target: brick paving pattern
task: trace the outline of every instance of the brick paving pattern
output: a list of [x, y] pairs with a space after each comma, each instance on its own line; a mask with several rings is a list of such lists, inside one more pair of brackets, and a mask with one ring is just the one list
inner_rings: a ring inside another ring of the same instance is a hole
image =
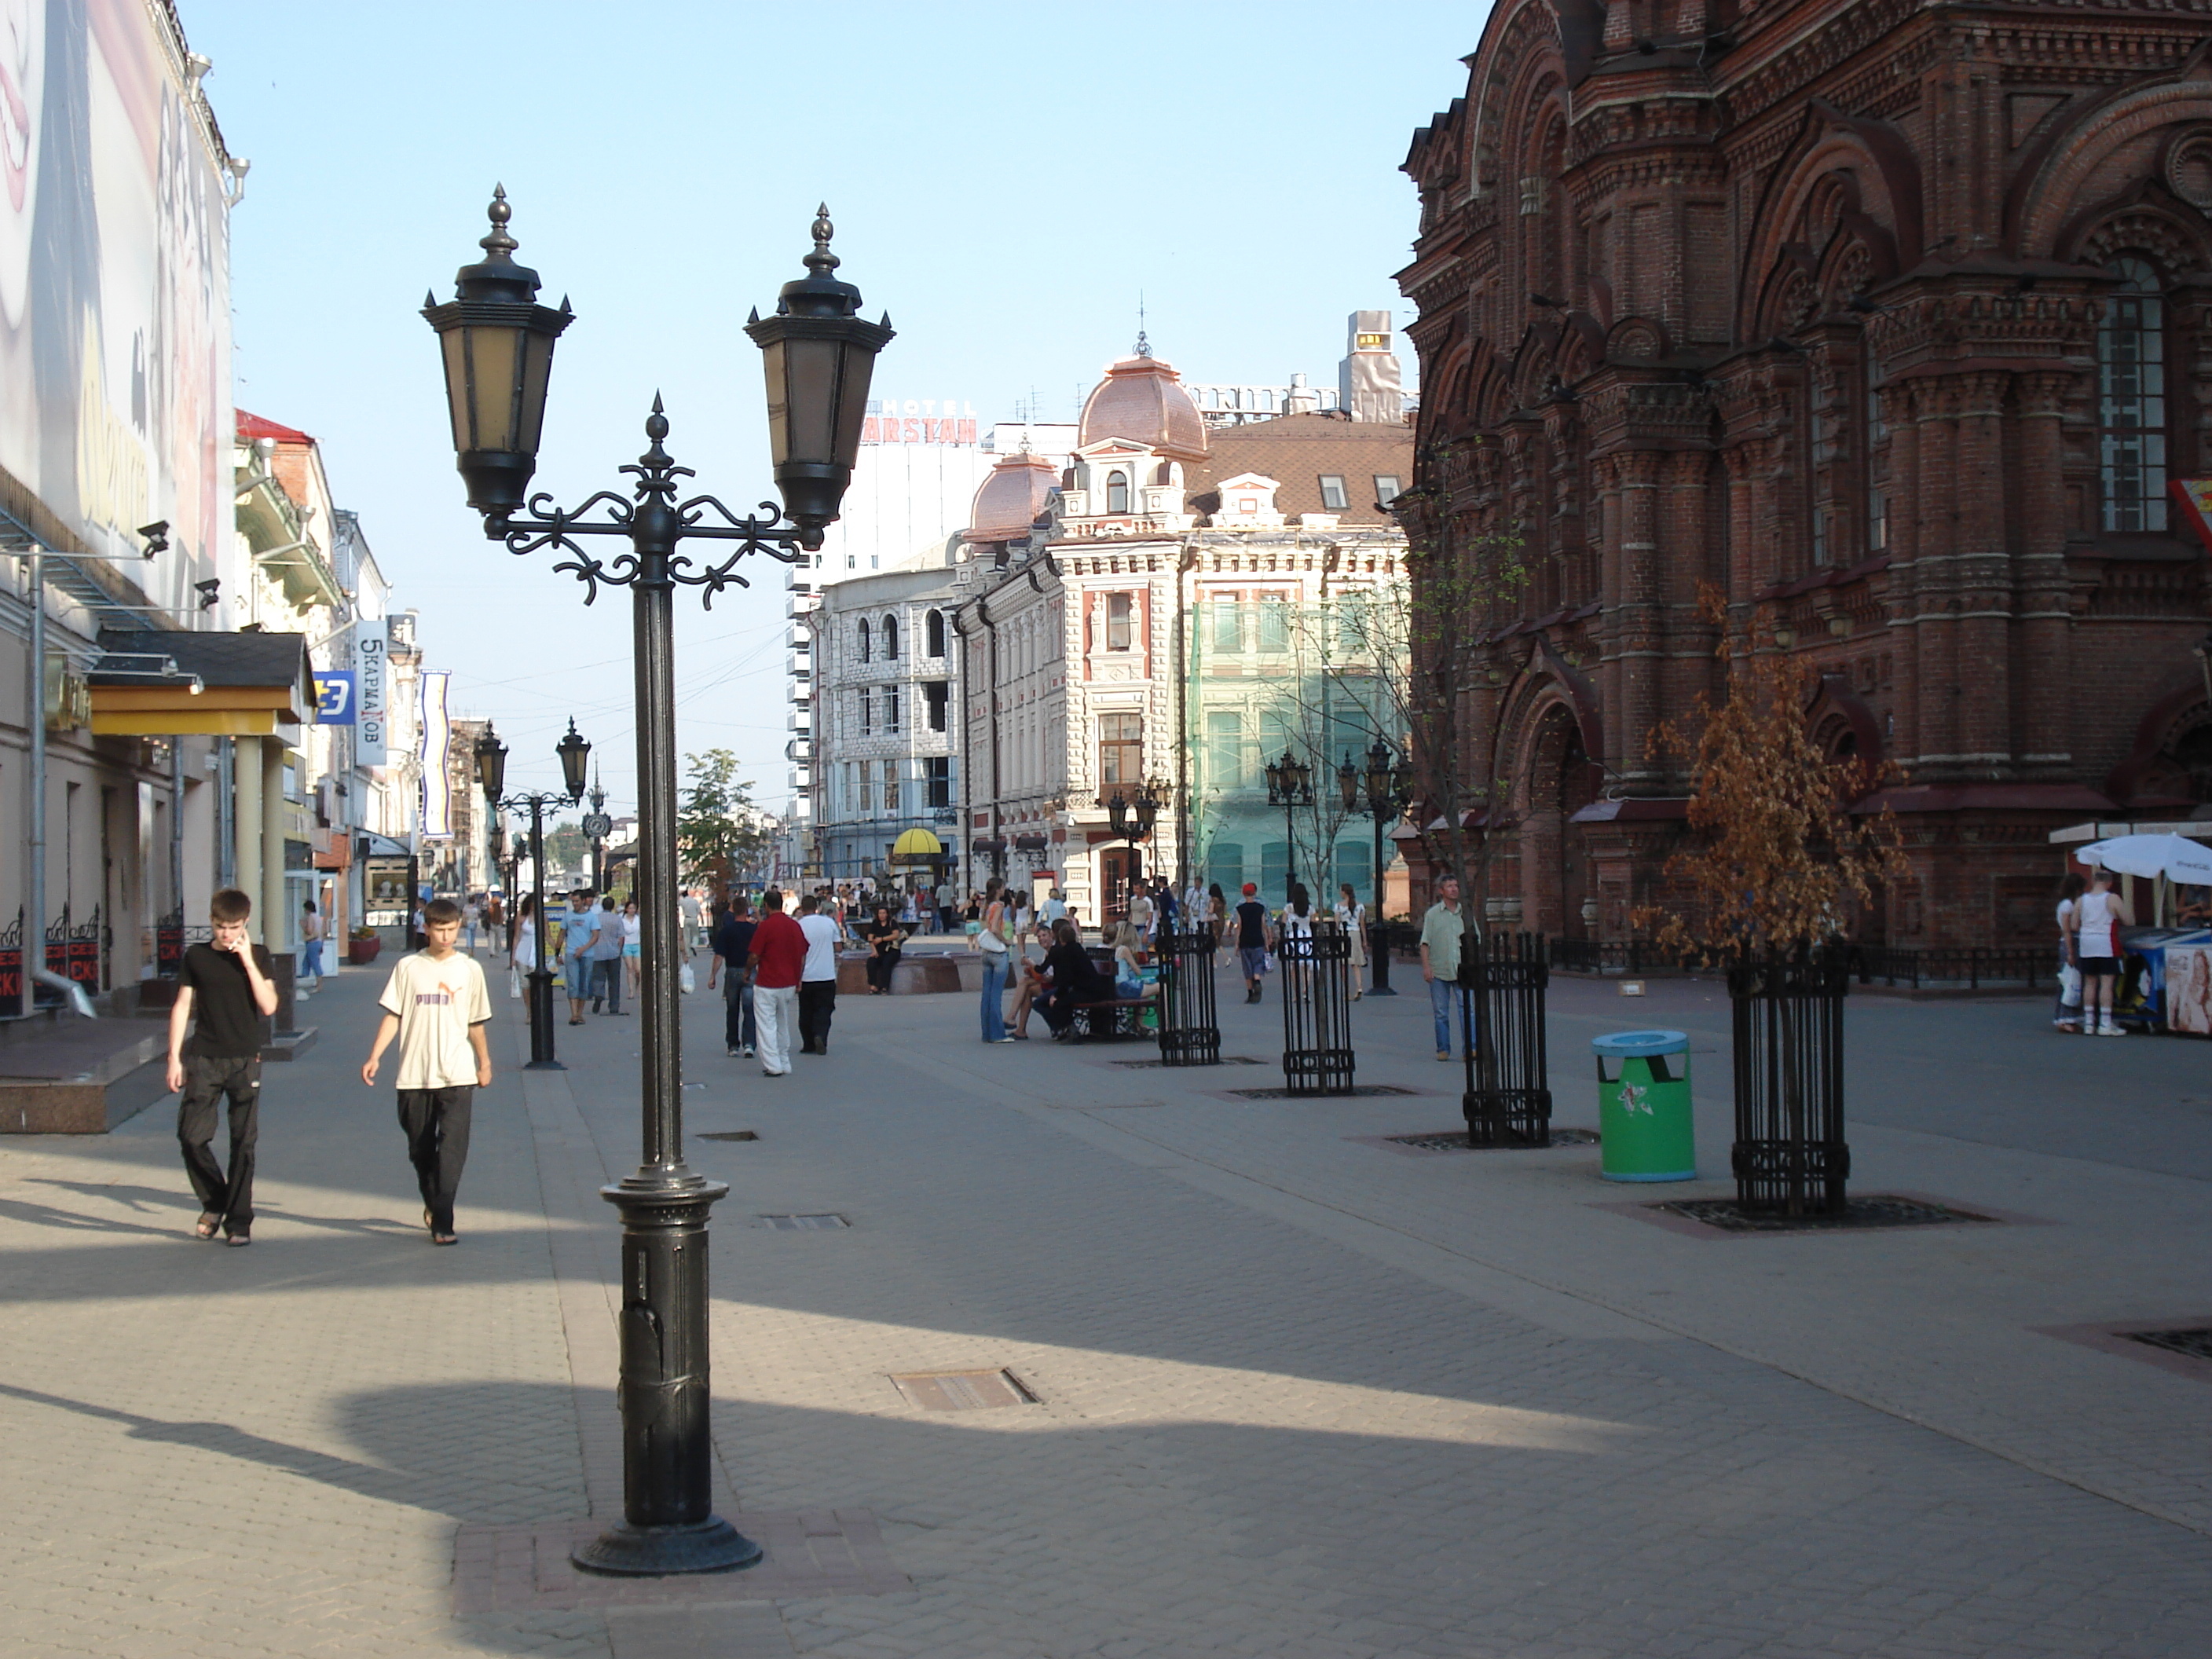
[[[101, 1139], [0, 1139], [0, 1655], [574, 1655], [615, 1659], [1347, 1656], [2195, 1656], [2212, 1579], [2211, 1361], [2142, 1362], [2081, 1333], [2181, 1326], [2208, 1307], [2203, 1047], [2138, 1040], [2085, 1050], [2042, 1031], [2037, 1004], [1853, 1002], [1853, 1142], [1858, 1190], [1931, 1194], [2008, 1223], [1707, 1243], [1615, 1212], [1592, 1146], [1481, 1157], [1378, 1156], [1375, 1140], [1449, 1117], [1399, 1100], [1238, 1101], [1222, 1072], [1122, 1071], [1049, 1044], [981, 1046], [969, 996], [858, 1000], [841, 1011], [834, 1053], [778, 1081], [721, 1055], [714, 1019], [694, 1019], [685, 1109], [694, 1130], [761, 1137], [688, 1143], [694, 1166], [732, 1185], [713, 1231], [718, 1506], [770, 1547], [763, 1568], [666, 1587], [583, 1578], [565, 1550], [620, 1509], [611, 1303], [615, 1221], [596, 1189], [635, 1158], [635, 1021], [562, 1029], [563, 1074], [515, 1073], [517, 1004], [499, 1005], [502, 1078], [479, 1102], [458, 1249], [427, 1246], [387, 1091], [354, 1078], [377, 975], [337, 979], [313, 1005], [323, 1043], [268, 1081], [255, 1247], [197, 1245], [166, 1103]], [[1553, 1076], [1563, 1123], [1594, 1126], [1587, 1036], [1659, 1023], [1692, 1032], [1702, 1170], [1726, 1170], [1725, 1007], [1709, 988], [1659, 982], [1626, 1019], [1601, 985], [1555, 988]], [[1361, 1079], [1450, 1097], [1456, 1073], [1427, 1060], [1422, 999], [1358, 1006]], [[929, 1409], [893, 1378], [1006, 1370], [1036, 1399], [1004, 1409]], [[1266, 1056], [1280, 1012], [1224, 1006], [1224, 1047]], [[776, 1230], [761, 1216], [842, 1214], [846, 1228]], [[1714, 1178], [1636, 1197], [1725, 1196]]]

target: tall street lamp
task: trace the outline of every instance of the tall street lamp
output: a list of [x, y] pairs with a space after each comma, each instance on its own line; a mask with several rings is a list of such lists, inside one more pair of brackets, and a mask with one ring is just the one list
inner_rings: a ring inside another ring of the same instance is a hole
[[611, 828], [604, 811], [606, 793], [595, 775], [590, 793], [592, 812], [586, 817], [583, 827], [592, 842], [592, 883], [594, 892], [605, 894], [605, 889], [604, 855], [605, 841]]
[[[479, 780], [491, 811], [529, 811], [531, 825], [528, 849], [533, 867], [534, 967], [528, 979], [527, 1003], [532, 1051], [529, 1069], [564, 1070], [555, 1053], [553, 975], [550, 962], [549, 927], [545, 904], [543, 819], [546, 809], [575, 802], [580, 793], [581, 756], [590, 746], [576, 732], [572, 718], [568, 735], [556, 750], [568, 773], [571, 744], [579, 746], [576, 763], [579, 780], [567, 794], [529, 793], [507, 797], [503, 792], [507, 746], [498, 741], [490, 724], [475, 748]], [[519, 860], [524, 846], [519, 836], [514, 847]]]
[[1286, 864], [1285, 894], [1295, 881], [1295, 811], [1301, 806], [1310, 806], [1314, 799], [1310, 787], [1310, 768], [1287, 748], [1280, 757], [1265, 764], [1270, 805], [1280, 805], [1285, 809], [1286, 833], [1285, 854]]
[[1384, 827], [1401, 816], [1407, 799], [1408, 778], [1389, 744], [1379, 737], [1366, 752], [1364, 774], [1349, 752], [1336, 771], [1341, 801], [1346, 815], [1358, 815], [1363, 809], [1363, 785], [1365, 811], [1372, 817], [1375, 827], [1374, 906], [1370, 919], [1370, 958], [1373, 967], [1373, 983], [1368, 994], [1384, 997], [1396, 994], [1389, 982], [1389, 941], [1382, 903], [1387, 864], [1384, 842]]
[[[672, 602], [678, 585], [703, 588], [702, 600], [746, 580], [734, 572], [747, 553], [796, 563], [821, 545], [826, 526], [837, 518], [857, 454], [874, 358], [893, 331], [859, 318], [860, 290], [838, 278], [826, 206], [815, 217], [805, 276], [784, 285], [774, 316], [751, 318], [746, 331], [763, 353], [772, 464], [783, 504], [742, 518], [709, 494], [679, 498], [679, 481], [694, 476], [662, 447], [670, 424], [656, 394], [629, 494], [599, 490], [572, 511], [527, 489], [535, 468], [554, 344], [574, 315], [537, 304], [538, 274], [514, 263], [507, 201], [495, 191], [483, 261], [459, 270], [455, 299], [423, 309], [441, 340], [457, 465], [489, 538], [519, 555], [557, 549], [592, 601], [603, 584], [632, 587], [639, 810], [637, 891], [641, 910], [642, 1158], [635, 1174], [602, 1192], [623, 1217], [621, 1403], [624, 1446], [624, 1519], [573, 1553], [578, 1566], [607, 1574], [654, 1575], [724, 1571], [752, 1565], [763, 1552], [711, 1510], [706, 1224], [710, 1207], [728, 1188], [688, 1169], [681, 1144]], [[685, 539], [735, 543], [726, 557], [695, 559], [677, 551]], [[583, 538], [620, 537], [628, 545], [605, 561], [585, 550]]]

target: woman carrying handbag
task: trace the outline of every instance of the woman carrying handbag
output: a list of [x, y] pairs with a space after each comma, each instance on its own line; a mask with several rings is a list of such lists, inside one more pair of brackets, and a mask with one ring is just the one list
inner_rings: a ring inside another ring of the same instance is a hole
[[988, 1044], [1012, 1042], [1004, 1024], [1004, 998], [1012, 964], [1011, 936], [1002, 879], [994, 876], [986, 885], [977, 933], [973, 936], [972, 945], [984, 957], [981, 1012], [981, 1040]]

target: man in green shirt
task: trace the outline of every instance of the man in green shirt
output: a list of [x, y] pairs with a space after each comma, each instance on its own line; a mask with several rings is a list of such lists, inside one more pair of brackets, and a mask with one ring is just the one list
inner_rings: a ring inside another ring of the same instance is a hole
[[1474, 1042], [1469, 999], [1457, 985], [1465, 925], [1460, 908], [1460, 884], [1455, 878], [1446, 877], [1437, 885], [1438, 900], [1425, 913], [1420, 937], [1419, 953], [1424, 978], [1428, 983], [1432, 1005], [1437, 1060], [1452, 1060], [1450, 1010], [1455, 1001], [1459, 1005], [1463, 1052], [1471, 1053]]

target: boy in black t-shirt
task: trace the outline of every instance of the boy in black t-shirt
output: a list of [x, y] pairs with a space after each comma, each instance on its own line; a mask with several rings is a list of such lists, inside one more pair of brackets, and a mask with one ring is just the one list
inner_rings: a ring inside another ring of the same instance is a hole
[[[250, 1243], [264, 1022], [276, 1012], [278, 1000], [265, 947], [251, 944], [246, 934], [252, 900], [240, 890], [216, 891], [210, 903], [211, 942], [193, 944], [184, 956], [170, 1019], [167, 1080], [169, 1090], [181, 1091], [178, 1133], [188, 1176], [203, 1208], [194, 1236], [211, 1240], [220, 1229], [230, 1246]], [[229, 1158], [228, 1170], [218, 1167], [210, 1152], [218, 1100], [228, 1101]], [[187, 1054], [186, 1027], [193, 1028]]]
[[1240, 969], [1247, 983], [1247, 1003], [1258, 1003], [1261, 999], [1261, 977], [1267, 970], [1266, 957], [1273, 943], [1273, 931], [1265, 906], [1257, 901], [1255, 884], [1247, 883], [1243, 885], [1243, 900], [1232, 914], [1237, 927]]

